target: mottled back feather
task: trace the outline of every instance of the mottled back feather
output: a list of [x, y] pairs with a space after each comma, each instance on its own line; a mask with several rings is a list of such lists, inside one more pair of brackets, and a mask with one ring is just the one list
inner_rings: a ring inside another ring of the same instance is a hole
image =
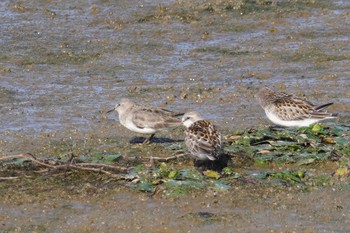
[[219, 155], [221, 148], [221, 135], [215, 126], [208, 121], [204, 120], [200, 120], [195, 122], [186, 130], [186, 134], [185, 143], [189, 150], [191, 154], [195, 157], [199, 154], [203, 154], [207, 155], [208, 159], [213, 160], [217, 159]]

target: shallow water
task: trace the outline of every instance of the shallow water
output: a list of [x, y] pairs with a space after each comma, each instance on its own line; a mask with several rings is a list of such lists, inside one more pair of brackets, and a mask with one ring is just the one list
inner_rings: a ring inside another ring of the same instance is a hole
[[[46, 156], [57, 148], [51, 144], [61, 141], [98, 141], [94, 151], [112, 151], [114, 147], [126, 144], [134, 134], [118, 125], [116, 114], [104, 115], [105, 111], [111, 109], [120, 98], [129, 97], [146, 105], [160, 105], [178, 111], [196, 110], [215, 122], [225, 132], [269, 123], [253, 97], [257, 87], [264, 84], [304, 97], [315, 103], [334, 102], [329, 111], [341, 113], [337, 123], [349, 122], [350, 110], [350, 49], [349, 45], [350, 19], [350, 3], [346, 1], [278, 1], [276, 6], [261, 6], [256, 4], [236, 10], [228, 10], [218, 1], [211, 1], [213, 7], [193, 1], [163, 1], [161, 5], [156, 1], [54, 1], [48, 0], [16, 2], [5, 0], [0, 3], [0, 52], [0, 147], [0, 154], [5, 155], [30, 151]], [[35, 209], [39, 199], [23, 206], [0, 205], [1, 210], [8, 212], [6, 227], [15, 233], [18, 222], [9, 220], [14, 217], [25, 218], [35, 213], [22, 231], [27, 233], [30, 224], [43, 226], [42, 233], [60, 223], [69, 223], [66, 229], [55, 228], [55, 232], [68, 232], [76, 228], [68, 226], [78, 225], [77, 231], [93, 232], [100, 228], [107, 232], [115, 227], [103, 225], [101, 221], [94, 226], [91, 219], [103, 214], [105, 209], [96, 202], [91, 206], [90, 200], [81, 199], [65, 202], [61, 197], [55, 203], [60, 206], [68, 205], [74, 216], [81, 211], [83, 217], [63, 221], [60, 217], [61, 213], [53, 203], [48, 215], [42, 216]], [[241, 203], [242, 209], [233, 209], [238, 218], [247, 217], [249, 211], [256, 211], [254, 222], [266, 222], [266, 229], [303, 230], [313, 232], [328, 232], [328, 228], [316, 220], [304, 228], [292, 228], [301, 218], [292, 218], [282, 226], [271, 220], [271, 216], [262, 211], [263, 203], [247, 211], [243, 205], [245, 198]], [[172, 226], [168, 229], [154, 230], [147, 217], [142, 218], [142, 207], [134, 207], [139, 210], [140, 223], [145, 229], [139, 228], [138, 232], [176, 232], [174, 224], [167, 220], [161, 220]], [[221, 219], [217, 225], [200, 225], [201, 232], [209, 232], [229, 226], [233, 223], [222, 224]], [[235, 222], [238, 231], [258, 232], [251, 224]], [[175, 212], [177, 217], [190, 211], [182, 212], [175, 208], [162, 213], [167, 219]], [[123, 204], [133, 202], [133, 194], [127, 193], [122, 200]], [[159, 202], [147, 204], [150, 210], [162, 208]], [[334, 232], [341, 232], [347, 226], [344, 221]], [[182, 130], [173, 132], [176, 138], [182, 139]], [[103, 143], [109, 138], [119, 142], [109, 144]], [[193, 207], [191, 211], [203, 211], [201, 206]], [[333, 206], [325, 203], [325, 211]], [[190, 232], [198, 232], [198, 228], [192, 227]], [[329, 220], [334, 228], [338, 222]], [[311, 214], [300, 206], [302, 213]], [[125, 224], [124, 230], [133, 231]], [[91, 148], [78, 148], [83, 152]], [[220, 211], [222, 204], [213, 212]], [[313, 199], [312, 194], [304, 199]], [[315, 211], [320, 207], [312, 206]], [[105, 198], [103, 204], [109, 203]]]

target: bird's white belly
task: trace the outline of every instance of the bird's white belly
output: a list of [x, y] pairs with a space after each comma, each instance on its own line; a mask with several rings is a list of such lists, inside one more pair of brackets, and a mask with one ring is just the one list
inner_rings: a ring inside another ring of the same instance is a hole
[[140, 128], [135, 125], [132, 121], [130, 121], [122, 122], [121, 120], [121, 124], [130, 130], [134, 132], [145, 134], [152, 134], [156, 132], [156, 130], [151, 128]]
[[269, 119], [275, 124], [287, 127], [307, 127], [310, 125], [315, 123], [319, 121], [321, 119], [310, 119], [296, 120], [286, 121], [281, 119], [274, 114], [271, 113], [266, 111], [266, 114]]
[[192, 157], [198, 160], [209, 160], [208, 155], [206, 154], [201, 153], [198, 153], [191, 155]]

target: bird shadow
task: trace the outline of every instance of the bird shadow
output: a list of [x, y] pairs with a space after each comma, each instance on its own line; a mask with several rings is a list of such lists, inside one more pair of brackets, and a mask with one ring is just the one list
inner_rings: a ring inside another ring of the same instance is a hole
[[272, 131], [283, 131], [287, 129], [288, 127], [277, 125], [271, 125], [270, 127], [269, 125], [269, 130]]
[[[153, 137], [148, 144], [153, 143], [170, 143], [183, 142], [183, 140], [177, 140], [166, 138], [159, 138]], [[147, 139], [144, 137], [136, 137], [132, 138], [129, 142], [131, 144], [141, 144]]]
[[218, 159], [214, 161], [209, 160], [209, 161], [198, 160], [194, 162], [194, 166], [201, 170], [212, 170], [217, 172], [221, 172], [223, 168], [232, 165], [232, 160], [230, 155], [226, 154], [221, 154], [219, 158], [220, 159]]

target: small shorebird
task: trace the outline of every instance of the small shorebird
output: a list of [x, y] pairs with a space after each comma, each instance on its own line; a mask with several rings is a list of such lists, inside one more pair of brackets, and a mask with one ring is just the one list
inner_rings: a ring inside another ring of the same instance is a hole
[[324, 109], [334, 103], [328, 103], [320, 105], [315, 105], [307, 101], [287, 93], [281, 92], [276, 92], [272, 90], [267, 87], [263, 87], [256, 93], [255, 97], [261, 106], [264, 110], [267, 116], [273, 123], [281, 126], [290, 127], [306, 127], [310, 125], [326, 119], [331, 119], [336, 118], [336, 114], [327, 113]]
[[219, 157], [222, 145], [221, 139], [221, 135], [217, 128], [213, 124], [208, 121], [203, 119], [197, 112], [189, 112], [184, 114], [182, 118], [183, 123], [187, 129], [185, 132], [185, 143], [192, 157], [196, 160], [217, 160]]
[[181, 121], [178, 117], [183, 116], [183, 113], [175, 113], [171, 111], [165, 109], [152, 107], [146, 107], [137, 105], [129, 99], [124, 98], [117, 104], [116, 104], [115, 108], [108, 111], [107, 113], [114, 111], [114, 110], [118, 112], [120, 123], [131, 131], [143, 134], [152, 134], [144, 140], [143, 144], [149, 143], [154, 136], [157, 131], [163, 130], [169, 128], [175, 127], [181, 125]]

